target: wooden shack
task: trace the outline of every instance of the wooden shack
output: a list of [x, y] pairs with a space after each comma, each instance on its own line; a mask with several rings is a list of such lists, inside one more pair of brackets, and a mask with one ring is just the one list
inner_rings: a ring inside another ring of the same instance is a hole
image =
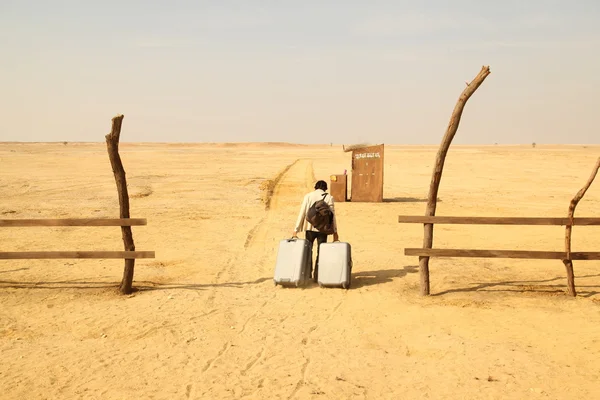
[[330, 183], [329, 190], [335, 202], [345, 202], [348, 200], [347, 191], [347, 174], [342, 174], [340, 175], [330, 175]]
[[352, 160], [351, 169], [352, 173], [350, 202], [383, 202], [383, 196], [384, 155], [384, 144], [379, 145], [355, 145], [347, 147], [343, 147], [344, 152], [352, 152]]

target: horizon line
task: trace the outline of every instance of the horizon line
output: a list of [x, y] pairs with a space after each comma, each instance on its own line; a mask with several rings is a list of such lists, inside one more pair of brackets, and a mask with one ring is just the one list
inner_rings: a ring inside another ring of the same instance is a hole
[[[269, 145], [304, 146], [327, 146], [331, 147], [338, 146], [351, 146], [354, 144], [336, 143], [308, 143], [286, 142], [262, 141], [247, 141], [225, 142], [185, 142], [139, 141], [120, 141], [119, 144], [151, 144], [156, 145], [160, 144], [167, 145], [254, 145], [258, 144]], [[532, 142], [528, 143], [469, 143], [451, 144], [451, 146], [530, 146], [534, 143], [538, 146], [600, 146], [600, 143], [547, 143]], [[66, 145], [71, 144], [98, 144], [107, 143], [104, 141], [0, 141], [0, 144], [62, 144]], [[438, 146], [441, 144], [435, 143], [415, 143], [411, 144], [405, 143], [381, 143], [372, 145], [397, 146]]]

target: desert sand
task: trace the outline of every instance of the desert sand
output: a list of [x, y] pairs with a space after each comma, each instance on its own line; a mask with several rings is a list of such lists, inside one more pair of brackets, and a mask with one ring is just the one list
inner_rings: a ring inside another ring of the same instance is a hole
[[[574, 261], [578, 298], [567, 296], [565, 268], [559, 260], [431, 258], [431, 297], [419, 296], [418, 258], [405, 256], [403, 248], [422, 246], [423, 225], [397, 223], [397, 215], [423, 215], [437, 146], [385, 146], [385, 203], [336, 203], [340, 240], [352, 243], [354, 266], [351, 290], [321, 288], [313, 284], [303, 289], [275, 287], [272, 279], [279, 240], [290, 237], [302, 197], [316, 181], [350, 169], [350, 155], [338, 146], [309, 146], [274, 144], [120, 144], [131, 200], [131, 218], [148, 218], [148, 225], [132, 229], [137, 250], [154, 250], [157, 258], [136, 260], [134, 294], [125, 296], [116, 292], [123, 272], [123, 260], [0, 260], [0, 398], [5, 399], [281, 399], [579, 399], [600, 397], [600, 261]], [[440, 188], [437, 215], [566, 217], [569, 201], [587, 180], [600, 151], [599, 146], [451, 146]], [[0, 143], [0, 218], [117, 218], [119, 214], [115, 182], [104, 143]], [[564, 227], [435, 225], [434, 247], [492, 249], [564, 250]], [[39, 228], [0, 228], [1, 251], [48, 250], [123, 250], [119, 227]], [[600, 251], [600, 227], [573, 227], [573, 251]], [[594, 183], [578, 206], [575, 216], [600, 217], [600, 181]]]

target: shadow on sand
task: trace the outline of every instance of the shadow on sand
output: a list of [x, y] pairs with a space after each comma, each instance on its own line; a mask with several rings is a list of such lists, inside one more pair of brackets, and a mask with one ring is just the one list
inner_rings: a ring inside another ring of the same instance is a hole
[[394, 278], [399, 278], [404, 277], [408, 274], [418, 272], [418, 266], [405, 266], [400, 269], [390, 269], [371, 271], [364, 271], [353, 273], [352, 276], [351, 289], [359, 288], [366, 286], [377, 285], [392, 282]]
[[[543, 280], [507, 281], [480, 283], [474, 283], [470, 286], [456, 289], [450, 289], [430, 294], [433, 298], [453, 293], [486, 292], [501, 292], [534, 293], [556, 295], [566, 295], [566, 279], [563, 275]], [[76, 280], [45, 282], [38, 281], [34, 282], [12, 281], [5, 280], [0, 282], [0, 289], [8, 288], [13, 289], [55, 289], [106, 290], [111, 289], [117, 291], [120, 282], [104, 282]], [[163, 283], [148, 281], [140, 281], [134, 282], [134, 292], [145, 292], [178, 289], [198, 291], [213, 288], [223, 287], [228, 288], [242, 288], [249, 285], [257, 285], [268, 281], [272, 281], [273, 277], [264, 277], [253, 281], [243, 282], [228, 282], [212, 284], [174, 283]], [[350, 290], [368, 286], [378, 285], [392, 282], [394, 278], [402, 278], [409, 274], [418, 272], [418, 266], [405, 266], [400, 269], [390, 269], [370, 271], [353, 272]], [[600, 295], [600, 285], [589, 285], [577, 284], [578, 279], [599, 277], [600, 273], [595, 275], [584, 275], [576, 277], [577, 297], [589, 298]], [[301, 289], [309, 289], [320, 288], [316, 283], [310, 282]], [[555, 281], [555, 284], [548, 284]]]
[[[405, 197], [393, 197], [391, 198], [384, 198], [383, 201], [385, 203], [415, 203], [413, 202], [421, 203], [425, 203], [428, 201], [427, 198]], [[438, 197], [437, 202], [441, 202], [443, 201], [439, 198]]]
[[[558, 277], [542, 280], [487, 282], [489, 283], [473, 283], [474, 286], [447, 290], [433, 294], [432, 292], [431, 296], [441, 296], [452, 293], [464, 293], [480, 291], [489, 292], [517, 292], [524, 293], [529, 292], [538, 293], [557, 294], [566, 292], [566, 276], [558, 276]], [[577, 284], [578, 279], [600, 277], [600, 273], [595, 275], [584, 275], [575, 277], [575, 284], [577, 292], [577, 296], [588, 298], [600, 294], [600, 285], [585, 285]], [[562, 282], [562, 284], [546, 284], [550, 282]], [[498, 287], [506, 287], [507, 285], [510, 288], [504, 288], [492, 289]]]
[[[0, 288], [25, 289], [102, 289], [118, 288], [120, 282], [100, 282], [72, 280], [70, 281], [38, 282], [6, 281], [0, 281]], [[195, 290], [202, 290], [207, 288], [222, 287], [227, 287], [240, 288], [249, 285], [259, 284], [272, 279], [270, 276], [269, 278], [260, 278], [254, 281], [246, 282], [229, 282], [214, 284], [200, 284], [160, 283], [148, 281], [134, 281], [133, 290], [135, 292], [176, 289]]]
[[[394, 278], [400, 278], [405, 276], [410, 273], [414, 273], [418, 272], [418, 266], [405, 266], [400, 269], [390, 269], [370, 271], [364, 271], [352, 273], [350, 290], [356, 289], [367, 286], [378, 285], [392, 282]], [[319, 289], [319, 285], [311, 280], [304, 285], [301, 289], [309, 290], [314, 289]], [[297, 288], [281, 286], [282, 289], [294, 290]], [[336, 287], [332, 288], [324, 288], [327, 290], [331, 289], [335, 290], [339, 288]]]
[[[474, 283], [470, 286], [456, 289], [450, 289], [431, 294], [432, 298], [452, 293], [487, 292], [509, 292], [551, 294], [563, 294], [566, 290], [566, 277], [562, 276], [543, 280], [509, 281]], [[0, 288], [23, 289], [73, 289], [88, 290], [109, 289], [118, 290], [119, 282], [73, 280], [46, 282], [40, 281], [30, 282], [6, 280], [1, 280]], [[134, 292], [145, 292], [178, 289], [198, 291], [213, 288], [223, 287], [228, 288], [242, 288], [249, 285], [257, 285], [268, 281], [272, 281], [273, 277], [263, 277], [253, 281], [243, 282], [226, 282], [213, 284], [173, 283], [163, 283], [148, 281], [134, 281]], [[361, 271], [352, 274], [352, 280], [350, 290], [368, 286], [378, 285], [392, 282], [396, 278], [402, 278], [409, 274], [418, 273], [418, 266], [411, 265], [396, 269], [388, 269], [369, 271]], [[599, 277], [600, 274], [576, 276], [577, 297], [589, 298], [600, 295], [600, 284], [592, 285], [578, 284], [582, 279]], [[302, 288], [307, 289], [319, 288], [316, 283], [311, 282]]]
[[[106, 282], [73, 280], [48, 282], [38, 281], [34, 282], [12, 281], [0, 281], [0, 288], [25, 289], [81, 289], [85, 290], [104, 289], [117, 289], [120, 282]], [[181, 289], [186, 290], [201, 290], [220, 287], [242, 288], [248, 285], [256, 285], [268, 281], [272, 281], [273, 277], [264, 277], [253, 281], [243, 282], [228, 282], [212, 284], [174, 283], [163, 283], [148, 281], [134, 281], [133, 292], [147, 292], [161, 290]], [[416, 273], [418, 270], [418, 266], [406, 266], [400, 269], [390, 269], [371, 271], [364, 271], [353, 273], [352, 276], [351, 289], [367, 286], [376, 285], [392, 282], [393, 278], [400, 278], [405, 276], [410, 273]], [[303, 289], [319, 288], [316, 283], [309, 282]]]

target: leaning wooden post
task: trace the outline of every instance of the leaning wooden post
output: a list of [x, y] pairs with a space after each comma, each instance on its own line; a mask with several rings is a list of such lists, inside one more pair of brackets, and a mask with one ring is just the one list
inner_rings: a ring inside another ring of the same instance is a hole
[[600, 168], [600, 158], [598, 158], [591, 175], [583, 188], [579, 190], [579, 191], [570, 202], [568, 213], [568, 223], [566, 227], [565, 240], [566, 259], [563, 260], [567, 274], [567, 286], [569, 294], [574, 297], [576, 296], [576, 290], [574, 280], [573, 264], [571, 258], [571, 239], [572, 227], [574, 223], [574, 214], [576, 206], [583, 197], [594, 180], [597, 173]]
[[[116, 182], [120, 207], [120, 218], [130, 218], [128, 188], [127, 190], [126, 176], [118, 150], [122, 122], [124, 115], [117, 115], [112, 120], [112, 125], [111, 132], [105, 136], [110, 161]], [[125, 259], [125, 264], [123, 277], [120, 286], [120, 292], [124, 294], [130, 294], [132, 291], [132, 284], [133, 280], [135, 259]], [[135, 251], [135, 247], [133, 239], [131, 226], [122, 226], [121, 228], [125, 251]]]
[[[434, 216], [435, 214], [439, 186], [446, 155], [452, 140], [457, 131], [463, 110], [468, 100], [490, 73], [489, 66], [483, 66], [478, 75], [469, 83], [460, 96], [454, 109], [444, 137], [438, 151], [430, 185], [426, 209], [425, 216]], [[423, 256], [419, 258], [420, 279], [421, 285], [421, 295], [430, 295], [429, 269], [429, 256]], [[423, 248], [431, 249], [433, 244], [433, 224], [424, 224], [424, 233]]]

